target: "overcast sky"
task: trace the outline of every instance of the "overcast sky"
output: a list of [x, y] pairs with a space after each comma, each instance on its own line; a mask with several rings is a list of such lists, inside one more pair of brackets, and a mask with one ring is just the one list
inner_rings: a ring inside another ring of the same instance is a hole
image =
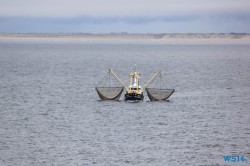
[[222, 33], [228, 33], [232, 32], [241, 33], [250, 33], [250, 0], [0, 0], [0, 32], [73, 32], [96, 33], [124, 32], [135, 33]]

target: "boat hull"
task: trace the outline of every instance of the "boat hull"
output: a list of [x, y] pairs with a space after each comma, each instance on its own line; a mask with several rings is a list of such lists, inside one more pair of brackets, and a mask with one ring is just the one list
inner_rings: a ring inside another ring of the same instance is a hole
[[141, 99], [141, 102], [144, 98], [144, 95], [142, 94], [128, 93], [126, 93], [125, 96], [125, 101], [140, 101]]

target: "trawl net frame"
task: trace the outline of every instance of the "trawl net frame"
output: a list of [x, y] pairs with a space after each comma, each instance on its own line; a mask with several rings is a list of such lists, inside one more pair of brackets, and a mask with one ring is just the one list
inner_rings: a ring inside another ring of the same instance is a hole
[[96, 87], [96, 90], [101, 100], [119, 100], [120, 97], [124, 89], [124, 87]]
[[96, 87], [96, 90], [101, 100], [119, 100], [120, 97], [125, 87], [125, 85], [115, 73], [110, 67], [108, 74], [100, 81]]
[[146, 91], [148, 96], [151, 101], [155, 101], [166, 100], [174, 93], [174, 89], [164, 89], [150, 88], [146, 88]]

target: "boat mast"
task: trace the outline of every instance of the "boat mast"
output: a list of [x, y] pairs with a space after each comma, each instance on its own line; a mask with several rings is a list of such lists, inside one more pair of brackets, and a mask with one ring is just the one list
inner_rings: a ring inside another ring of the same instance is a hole
[[138, 89], [139, 83], [140, 74], [136, 72], [136, 65], [135, 63], [134, 69], [134, 73], [131, 73], [130, 76], [130, 84], [131, 88], [132, 86], [136, 86]]

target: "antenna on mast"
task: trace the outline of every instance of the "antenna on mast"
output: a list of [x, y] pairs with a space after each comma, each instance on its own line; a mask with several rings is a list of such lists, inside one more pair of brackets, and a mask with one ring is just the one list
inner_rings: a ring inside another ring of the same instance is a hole
[[134, 66], [134, 74], [136, 71], [137, 65], [135, 63]]

